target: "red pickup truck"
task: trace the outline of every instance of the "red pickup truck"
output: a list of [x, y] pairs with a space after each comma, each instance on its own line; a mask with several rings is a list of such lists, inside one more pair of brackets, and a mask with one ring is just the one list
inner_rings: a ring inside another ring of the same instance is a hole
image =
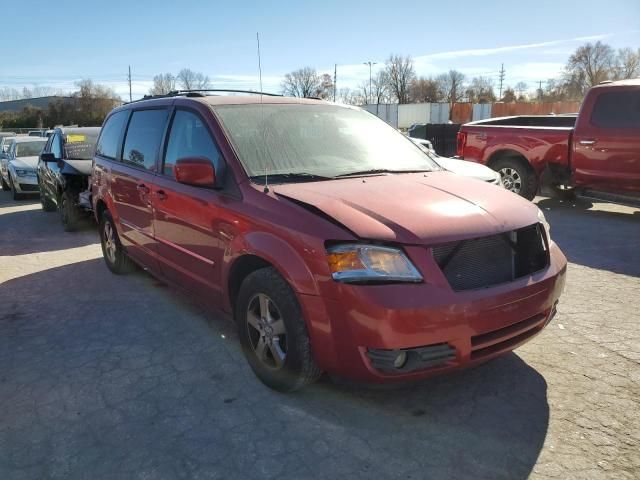
[[457, 136], [457, 155], [463, 159], [484, 164], [499, 172], [506, 188], [528, 199], [532, 199], [542, 184], [547, 184], [561, 196], [571, 196], [578, 192], [603, 199], [637, 204], [640, 199], [640, 79], [604, 83], [589, 89], [578, 115], [524, 116], [508, 117], [472, 122], [462, 126]]

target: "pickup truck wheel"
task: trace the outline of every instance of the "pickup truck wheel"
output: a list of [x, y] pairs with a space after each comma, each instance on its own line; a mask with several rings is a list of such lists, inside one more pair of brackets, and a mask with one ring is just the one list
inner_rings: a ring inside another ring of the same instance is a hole
[[100, 221], [100, 230], [101, 245], [105, 262], [110, 271], [116, 274], [124, 274], [133, 271], [134, 267], [133, 263], [124, 250], [120, 242], [114, 222], [109, 212], [105, 211], [101, 216]]
[[535, 197], [538, 187], [537, 179], [532, 169], [524, 162], [517, 158], [500, 158], [491, 167], [501, 175], [502, 184], [504, 188], [525, 198], [531, 200]]
[[247, 276], [241, 285], [235, 308], [235, 315], [240, 341], [247, 361], [258, 378], [268, 387], [281, 392], [289, 392], [297, 390], [319, 378], [322, 373], [314, 361], [309, 338], [301, 308], [291, 287], [274, 268], [270, 267], [257, 270]]
[[48, 212], [54, 212], [57, 208], [55, 204], [46, 194], [46, 192], [41, 183], [39, 178], [38, 184], [39, 188], [41, 205], [43, 211]]
[[550, 187], [555, 197], [562, 200], [574, 200], [576, 197], [576, 193], [575, 188], [571, 187], [563, 186], [565, 185], [552, 184]]
[[76, 231], [79, 225], [79, 213], [74, 203], [72, 196], [68, 191], [64, 191], [60, 198], [59, 208], [61, 220], [63, 227], [66, 232], [71, 232]]

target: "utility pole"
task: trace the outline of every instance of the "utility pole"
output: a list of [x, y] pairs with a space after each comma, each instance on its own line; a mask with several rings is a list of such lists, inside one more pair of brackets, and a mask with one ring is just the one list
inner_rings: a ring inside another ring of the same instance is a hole
[[369, 67], [370, 72], [369, 85], [369, 102], [371, 105], [372, 101], [372, 66], [378, 64], [375, 62], [367, 61], [369, 62], [364, 62], [364, 65], [368, 65]]
[[131, 73], [131, 69], [129, 65], [128, 70], [128, 77], [129, 89], [130, 103], [132, 100], [132, 86]]
[[334, 72], [333, 91], [333, 101], [335, 104], [336, 100], [337, 82], [337, 64], [334, 64]]
[[501, 69], [499, 72], [499, 100], [503, 99], [502, 98], [503, 84], [505, 76], [504, 64], [501, 65]]
[[542, 86], [543, 81], [541, 79], [539, 82], [539, 86], [538, 93], [539, 101], [542, 101], [543, 97], [543, 93]]

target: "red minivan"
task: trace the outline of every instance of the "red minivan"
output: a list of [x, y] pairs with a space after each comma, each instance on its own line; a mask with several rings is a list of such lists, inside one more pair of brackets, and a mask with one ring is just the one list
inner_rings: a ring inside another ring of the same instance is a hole
[[474, 365], [513, 350], [541, 331], [553, 317], [565, 282], [566, 259], [549, 235], [549, 227], [537, 206], [501, 188], [441, 170], [431, 158], [394, 128], [359, 108], [313, 100], [261, 95], [230, 96], [180, 92], [130, 103], [115, 109], [105, 120], [97, 146], [92, 177], [92, 199], [107, 267], [118, 275], [132, 269], [133, 261], [163, 280], [233, 315], [245, 356], [257, 376], [269, 387], [290, 392], [316, 379], [323, 371], [365, 382], [404, 381]]

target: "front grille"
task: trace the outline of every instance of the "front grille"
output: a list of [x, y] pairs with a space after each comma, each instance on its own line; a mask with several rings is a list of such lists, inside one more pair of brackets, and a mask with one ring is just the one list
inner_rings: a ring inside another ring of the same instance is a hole
[[[415, 371], [444, 366], [454, 361], [456, 357], [456, 353], [455, 349], [446, 343], [442, 343], [419, 347], [397, 350], [367, 349], [367, 355], [371, 361], [371, 365], [378, 370], [388, 373], [407, 373]], [[394, 362], [400, 352], [406, 353], [406, 362], [399, 368], [394, 366]]]
[[471, 337], [471, 342], [472, 350], [470, 360], [474, 360], [502, 351], [512, 349], [537, 333], [546, 325], [547, 316], [540, 314], [500, 329]]
[[19, 183], [19, 185], [20, 189], [24, 192], [35, 192], [39, 190], [39, 189], [38, 185], [27, 184]]
[[520, 229], [495, 235], [439, 245], [432, 248], [434, 258], [444, 274], [453, 290], [460, 291], [484, 288], [511, 281], [532, 274], [545, 268], [549, 263], [548, 247], [542, 224], [535, 224]]

